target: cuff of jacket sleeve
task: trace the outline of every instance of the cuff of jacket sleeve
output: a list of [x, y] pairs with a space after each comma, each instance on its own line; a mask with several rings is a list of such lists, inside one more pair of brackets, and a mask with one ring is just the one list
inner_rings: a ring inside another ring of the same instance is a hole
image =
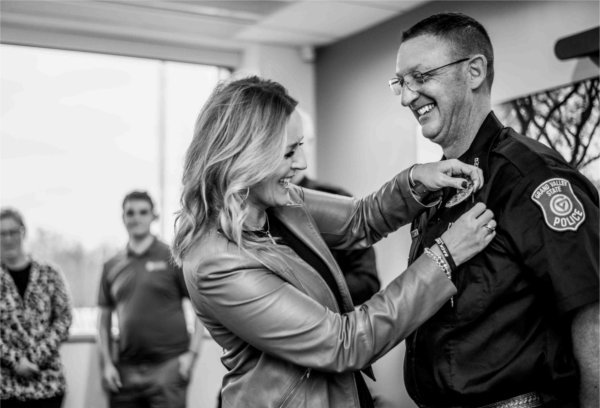
[[417, 201], [421, 205], [427, 208], [432, 207], [440, 203], [442, 198], [441, 190], [439, 191], [429, 191], [426, 187], [421, 184], [417, 184], [417, 186], [413, 188], [410, 184], [409, 176], [410, 168], [402, 172], [403, 176], [401, 182], [406, 184], [407, 188], [411, 195], [413, 199]]

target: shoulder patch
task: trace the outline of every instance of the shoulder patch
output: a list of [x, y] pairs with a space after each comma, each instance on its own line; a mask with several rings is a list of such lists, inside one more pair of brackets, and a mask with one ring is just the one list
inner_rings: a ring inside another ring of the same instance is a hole
[[531, 196], [532, 201], [538, 205], [541, 209], [546, 223], [551, 229], [561, 232], [570, 230], [576, 231], [585, 219], [585, 211], [583, 205], [576, 196], [569, 181], [563, 178], [552, 178], [543, 182], [536, 188]]

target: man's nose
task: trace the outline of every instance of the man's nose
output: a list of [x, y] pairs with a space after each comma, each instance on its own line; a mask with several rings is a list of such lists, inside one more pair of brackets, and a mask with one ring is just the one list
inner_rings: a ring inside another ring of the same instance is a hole
[[419, 93], [415, 91], [411, 90], [407, 84], [406, 83], [403, 87], [401, 95], [401, 102], [403, 106], [407, 107], [419, 97]]

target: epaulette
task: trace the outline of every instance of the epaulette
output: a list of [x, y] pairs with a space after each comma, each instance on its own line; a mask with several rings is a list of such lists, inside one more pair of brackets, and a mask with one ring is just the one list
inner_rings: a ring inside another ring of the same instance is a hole
[[503, 128], [503, 133], [498, 144], [494, 149], [494, 153], [502, 156], [516, 167], [522, 175], [530, 175], [538, 172], [543, 169], [549, 169], [550, 161], [558, 162], [565, 166], [569, 166], [558, 153], [546, 146], [532, 139], [519, 134], [510, 128]]

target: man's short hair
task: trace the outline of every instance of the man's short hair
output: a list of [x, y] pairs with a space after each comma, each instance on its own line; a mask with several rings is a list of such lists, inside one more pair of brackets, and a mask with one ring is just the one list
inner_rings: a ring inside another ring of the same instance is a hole
[[3, 207], [0, 211], [0, 219], [10, 218], [12, 219], [16, 222], [24, 229], [26, 229], [23, 216], [22, 215], [17, 209], [9, 207]]
[[129, 201], [138, 200], [147, 201], [150, 205], [152, 212], [154, 209], [154, 204], [152, 199], [149, 194], [145, 191], [140, 191], [136, 190], [129, 193], [124, 197], [122, 204], [122, 208], [124, 209], [127, 202]]
[[410, 39], [423, 35], [432, 35], [443, 39], [451, 43], [458, 54], [456, 58], [463, 58], [468, 55], [479, 54], [483, 54], [487, 60], [487, 75], [486, 80], [490, 89], [494, 78], [494, 61], [493, 48], [488, 34], [484, 27], [476, 20], [464, 14], [447, 12], [443, 13], [435, 14], [420, 21], [407, 30], [402, 33], [401, 43]]

